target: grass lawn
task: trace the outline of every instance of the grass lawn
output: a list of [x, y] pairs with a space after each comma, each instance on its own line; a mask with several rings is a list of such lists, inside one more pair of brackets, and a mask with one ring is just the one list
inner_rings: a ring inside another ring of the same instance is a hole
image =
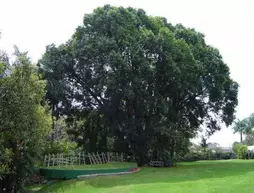
[[81, 165], [65, 166], [60, 166], [62, 167], [57, 166], [45, 167], [48, 168], [58, 169], [62, 169], [67, 170], [65, 169], [72, 170], [77, 170], [82, 169], [86, 170], [103, 169], [108, 169], [125, 168], [134, 167], [138, 166], [134, 163], [122, 162], [111, 162], [109, 163], [102, 164], [86, 165]]
[[108, 176], [92, 178], [80, 181], [76, 180], [64, 181], [42, 188], [41, 192], [77, 193], [123, 193], [127, 192], [140, 193], [213, 193], [254, 193], [254, 160], [229, 160], [227, 161], [204, 161], [189, 163], [179, 163], [176, 167], [170, 168], [142, 168], [139, 172], [123, 176]]

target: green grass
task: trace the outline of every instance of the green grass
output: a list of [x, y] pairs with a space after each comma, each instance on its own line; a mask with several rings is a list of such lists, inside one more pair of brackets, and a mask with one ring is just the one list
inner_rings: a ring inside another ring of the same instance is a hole
[[102, 164], [86, 165], [81, 165], [65, 166], [60, 166], [62, 167], [57, 166], [45, 167], [48, 168], [58, 169], [62, 169], [67, 170], [65, 169], [72, 170], [78, 170], [82, 169], [86, 170], [103, 169], [110, 169], [123, 168], [136, 167], [136, 165], [135, 163], [123, 162], [111, 162], [109, 163]]
[[254, 193], [254, 160], [229, 160], [227, 161], [207, 161], [188, 163], [182, 163], [172, 168], [141, 168], [141, 171], [136, 173], [123, 176], [113, 176], [92, 178], [80, 181], [76, 180], [63, 181], [43, 188], [40, 192], [78, 193], [123, 193], [127, 192], [134, 193], [207, 193]]

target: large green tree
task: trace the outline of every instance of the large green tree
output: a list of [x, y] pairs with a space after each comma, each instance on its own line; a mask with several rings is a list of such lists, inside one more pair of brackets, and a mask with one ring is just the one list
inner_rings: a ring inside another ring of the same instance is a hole
[[[55, 95], [62, 94], [57, 103], [65, 114], [75, 114], [81, 116], [92, 112], [95, 117], [103, 117], [103, 124], [98, 133], [100, 137], [105, 139], [109, 133], [115, 137], [115, 141], [122, 142], [124, 151], [129, 151], [133, 154], [140, 165], [145, 164], [149, 149], [154, 152], [166, 150], [170, 152], [171, 156], [187, 144], [188, 139], [194, 137], [202, 123], [206, 125], [208, 134], [212, 134], [220, 129], [219, 120], [229, 126], [234, 119], [234, 113], [237, 101], [238, 84], [231, 79], [228, 66], [224, 63], [218, 50], [205, 44], [204, 35], [181, 25], [172, 26], [165, 18], [147, 16], [144, 10], [129, 8], [107, 6], [96, 8], [92, 14], [86, 14], [83, 21], [83, 25], [78, 27], [75, 33], [67, 43], [58, 47], [54, 45], [48, 46], [46, 51], [39, 63], [41, 71], [45, 78], [57, 83], [56, 85], [64, 84], [63, 90]], [[55, 93], [55, 87], [49, 87], [48, 93]], [[85, 133], [93, 127], [81, 127]], [[55, 97], [49, 96], [48, 100], [53, 101]], [[88, 123], [86, 117], [84, 123]], [[88, 133], [87, 138], [91, 137]]]
[[49, 110], [46, 106], [44, 101], [45, 91], [45, 81], [39, 80], [39, 78], [35, 67], [31, 65], [29, 58], [23, 53], [19, 53], [13, 67], [12, 72], [8, 75], [0, 79], [0, 155], [0, 189], [6, 192], [23, 192], [23, 183], [29, 172], [33, 167], [35, 162], [39, 156], [44, 145], [44, 140], [48, 137], [50, 129], [50, 119]]

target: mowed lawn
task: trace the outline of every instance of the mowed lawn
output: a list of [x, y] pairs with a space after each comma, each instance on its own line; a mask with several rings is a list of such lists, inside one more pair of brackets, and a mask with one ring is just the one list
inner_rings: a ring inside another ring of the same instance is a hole
[[254, 160], [227, 160], [225, 161], [205, 161], [186, 163], [179, 163], [176, 167], [170, 168], [152, 168], [146, 167], [141, 169], [139, 172], [123, 176], [115, 176], [99, 177], [82, 180], [77, 180], [63, 181], [43, 188], [40, 192], [78, 193], [124, 193], [128, 192], [139, 193], [197, 193], [254, 193]]

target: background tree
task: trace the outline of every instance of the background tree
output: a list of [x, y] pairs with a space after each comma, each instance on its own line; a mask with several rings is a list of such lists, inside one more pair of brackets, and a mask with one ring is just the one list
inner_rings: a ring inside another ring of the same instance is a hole
[[205, 153], [208, 147], [207, 139], [203, 136], [202, 136], [200, 145], [202, 148]]
[[7, 72], [9, 65], [9, 58], [5, 52], [1, 50], [0, 51], [0, 79], [1, 79], [7, 75], [8, 74], [8, 70]]
[[248, 145], [246, 146], [250, 146], [254, 145], [254, 134], [252, 131], [251, 133], [247, 133], [244, 140], [243, 139], [243, 144]]
[[237, 158], [240, 159], [245, 159], [249, 156], [247, 155], [248, 153], [248, 147], [245, 145], [243, 145], [241, 144], [237, 152]]
[[248, 127], [247, 123], [248, 124], [246, 119], [240, 120], [238, 119], [235, 123], [234, 128], [233, 126], [234, 133], [239, 133], [240, 135], [240, 143], [242, 143], [243, 139], [243, 133], [245, 133], [247, 127]]
[[0, 167], [5, 169], [0, 170], [0, 189], [6, 192], [23, 192], [24, 181], [28, 174], [34, 167], [34, 163], [40, 155], [45, 140], [48, 136], [50, 128], [50, 120], [49, 111], [44, 101], [45, 91], [45, 81], [39, 80], [36, 70], [32, 65], [26, 54], [20, 53], [17, 57], [15, 64], [18, 64], [10, 75], [0, 79], [0, 150], [1, 154], [0, 161]]
[[242, 144], [243, 140], [243, 134], [251, 134], [254, 126], [254, 114], [251, 114], [250, 116], [241, 120], [238, 119], [235, 123], [233, 127], [234, 133], [240, 133], [240, 141]]
[[191, 147], [190, 145], [189, 150], [191, 152], [197, 153], [202, 151], [202, 148], [199, 144], [191, 143]]
[[233, 145], [233, 150], [235, 154], [236, 154], [238, 159], [246, 159], [247, 157], [248, 149], [246, 145], [241, 144], [237, 142], [236, 141]]
[[[69, 91], [70, 87], [68, 83], [65, 79], [63, 74], [63, 70], [62, 66], [64, 66], [66, 62], [70, 62], [66, 59], [65, 52], [66, 52], [65, 47], [59, 47], [59, 49], [53, 49], [55, 45], [50, 45], [52, 46], [47, 46], [51, 48], [52, 48], [50, 53], [46, 53], [44, 58], [45, 60], [50, 59], [52, 59], [50, 61], [46, 61], [49, 66], [45, 66], [45, 71], [47, 71], [47, 73], [45, 73], [39, 69], [39, 73], [41, 73], [43, 77], [43, 78], [47, 80], [46, 89], [47, 90], [46, 95], [47, 102], [48, 102], [51, 108], [52, 129], [54, 130], [55, 128], [55, 123], [58, 118], [65, 113], [62, 112], [66, 111], [63, 107], [64, 105], [64, 107], [69, 109], [67, 92]], [[52, 133], [51, 136], [51, 140], [52, 142], [55, 138], [54, 137], [54, 133]], [[60, 62], [65, 62], [60, 65], [54, 65]], [[53, 64], [52, 60], [54, 60]]]
[[[208, 136], [221, 128], [217, 121], [224, 122], [228, 127], [234, 119], [234, 113], [237, 101], [238, 84], [230, 78], [228, 66], [224, 63], [218, 50], [204, 43], [204, 35], [181, 25], [174, 26], [161, 17], [150, 17], [140, 9], [107, 6], [96, 8], [92, 14], [86, 14], [83, 21], [83, 25], [78, 27], [71, 39], [67, 43], [57, 47], [53, 45], [49, 46], [39, 63], [40, 70], [44, 78], [57, 84], [48, 87], [48, 93], [58, 92], [54, 95], [48, 95], [50, 101], [63, 109], [62, 113], [68, 116], [73, 122], [79, 122], [78, 127], [73, 127], [72, 133], [80, 136], [80, 142], [85, 147], [89, 146], [99, 148], [106, 147], [107, 137], [114, 137], [115, 146], [121, 151], [132, 154], [141, 166], [149, 160], [147, 153], [151, 151], [154, 156], [163, 151], [170, 152], [171, 157], [188, 144], [188, 140], [196, 135], [201, 124], [206, 124]], [[63, 84], [61, 92], [56, 86]], [[100, 139], [100, 143], [96, 142]]]
[[237, 154], [239, 147], [241, 144], [238, 142], [234, 142], [232, 146], [232, 148], [235, 154]]

